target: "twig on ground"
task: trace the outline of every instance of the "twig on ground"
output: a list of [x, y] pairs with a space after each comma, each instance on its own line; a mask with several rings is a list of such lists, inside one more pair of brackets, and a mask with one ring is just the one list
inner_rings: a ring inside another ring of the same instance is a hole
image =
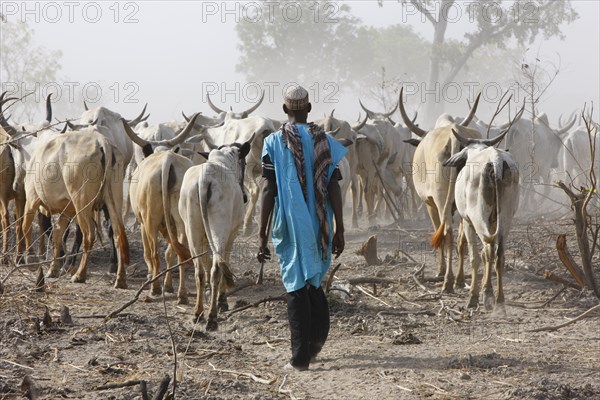
[[261, 378], [251, 373], [238, 371], [230, 370], [217, 369], [213, 364], [209, 362], [209, 365], [212, 367], [214, 371], [218, 372], [227, 373], [238, 376], [244, 376], [249, 378], [258, 383], [265, 384], [269, 385], [274, 383], [276, 380], [276, 378], [267, 379]]
[[425, 291], [429, 293], [433, 293], [422, 283], [419, 277], [419, 276], [423, 271], [425, 267], [425, 263], [422, 263], [420, 267], [421, 268], [416, 269], [415, 267], [415, 271], [413, 274], [413, 279], [418, 286]]
[[368, 296], [374, 299], [391, 308], [395, 308], [389, 304], [381, 299], [378, 298], [371, 294], [359, 285], [355, 285], [355, 287]]
[[557, 325], [538, 328], [527, 331], [530, 332], [554, 331], [560, 329], [576, 322], [588, 316], [595, 311], [600, 310], [600, 304], [592, 307], [583, 313], [576, 317], [562, 324]]
[[96, 390], [105, 390], [121, 388], [125, 387], [134, 386], [146, 381], [138, 380], [129, 380], [121, 383], [114, 383], [102, 385], [96, 387]]
[[556, 275], [553, 273], [549, 271], [545, 271], [544, 276], [545, 279], [558, 283], [562, 284], [569, 287], [579, 290], [582, 290], [580, 289], [582, 288], [573, 282]]
[[[163, 302], [164, 312], [166, 323], [168, 330], [173, 353], [173, 372], [174, 376], [173, 379], [173, 386], [171, 396], [175, 400], [175, 396], [177, 384], [177, 350], [175, 342], [168, 315], [164, 289], [162, 292], [162, 298]], [[163, 283], [163, 287], [166, 286], [166, 277]], [[183, 277], [179, 278], [183, 280]]]

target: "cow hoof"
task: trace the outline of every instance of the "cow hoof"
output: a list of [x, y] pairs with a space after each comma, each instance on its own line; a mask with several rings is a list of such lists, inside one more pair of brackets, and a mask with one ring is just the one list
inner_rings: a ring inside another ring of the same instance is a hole
[[217, 319], [209, 319], [207, 323], [206, 324], [206, 331], [216, 331], [218, 328], [218, 322], [215, 320]]
[[496, 304], [494, 308], [493, 314], [503, 317], [506, 317], [507, 315], [506, 310], [504, 304]]
[[484, 304], [486, 311], [492, 311], [494, 308], [495, 300], [492, 293], [485, 293], [484, 291]]
[[21, 257], [18, 260], [18, 264], [31, 264], [38, 263], [39, 261], [39, 257], [35, 255], [31, 254], [33, 255], [27, 255], [25, 258]]
[[85, 283], [86, 279], [84, 276], [77, 274], [76, 274], [72, 276], [71, 281], [71, 282], [76, 283]]
[[160, 296], [162, 294], [162, 290], [160, 286], [156, 287], [152, 287], [151, 291], [151, 295], [154, 296]]
[[443, 285], [442, 292], [445, 293], [450, 294], [454, 293], [453, 285], [451, 283], [447, 284], [446, 283]]
[[455, 289], [464, 289], [466, 285], [464, 280], [457, 280], [454, 285]]
[[114, 287], [117, 289], [127, 289], [128, 287], [125, 279], [116, 279]]
[[174, 289], [172, 285], [165, 285], [164, 289], [165, 293], [174, 293]]
[[204, 314], [204, 312], [199, 312], [201, 313], [195, 312], [195, 316], [193, 322], [196, 323], [205, 321]]
[[478, 300], [478, 296], [470, 296], [467, 304], [467, 308], [477, 308], [479, 304]]
[[187, 294], [185, 295], [179, 295], [178, 298], [178, 304], [181, 305], [187, 305], [189, 304], [189, 300], [188, 299]]
[[227, 301], [223, 301], [218, 303], [218, 308], [219, 312], [225, 312], [229, 311], [229, 309]]
[[116, 263], [112, 263], [109, 269], [109, 273], [113, 274], [116, 273], [117, 273], [118, 269], [118, 264]]
[[54, 269], [49, 269], [49, 270], [45, 276], [47, 278], [58, 278], [59, 276], [59, 271]]

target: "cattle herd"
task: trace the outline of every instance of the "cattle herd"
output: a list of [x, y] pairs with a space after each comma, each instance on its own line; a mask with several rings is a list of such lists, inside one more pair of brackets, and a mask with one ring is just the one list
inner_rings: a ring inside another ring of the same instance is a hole
[[[208, 330], [217, 329], [217, 309], [227, 309], [226, 289], [234, 283], [229, 259], [237, 233], [252, 234], [258, 198], [263, 140], [282, 125], [281, 120], [249, 115], [258, 109], [265, 95], [251, 108], [240, 113], [222, 111], [208, 99], [208, 104], [217, 114], [212, 118], [197, 113], [182, 120], [148, 125], [145, 106], [140, 115], [130, 121], [103, 107], [85, 110], [75, 125], [68, 120], [60, 131], [52, 123], [51, 95], [46, 98], [46, 119], [39, 124], [18, 124], [3, 115], [2, 107], [20, 99], [0, 96], [0, 211], [3, 231], [2, 262], [33, 263], [45, 255], [45, 239], [50, 236], [55, 250], [46, 276], [58, 277], [64, 264], [69, 270], [82, 244], [80, 266], [72, 272], [72, 282], [86, 282], [86, 269], [103, 211], [110, 225], [117, 288], [127, 288], [125, 271], [129, 263], [129, 245], [123, 221], [131, 211], [140, 225], [144, 258], [151, 278], [159, 274], [159, 231], [168, 244], [165, 257], [169, 266], [179, 264], [182, 277], [185, 263], [195, 265], [196, 299], [195, 316], [206, 316]], [[463, 257], [466, 251], [475, 278], [482, 257], [484, 262], [483, 295], [485, 308], [503, 308], [502, 277], [505, 241], [518, 206], [527, 207], [536, 193], [522, 189], [528, 181], [550, 183], [554, 173], [563, 173], [582, 187], [591, 162], [588, 131], [574, 127], [577, 119], [574, 115], [566, 125], [554, 130], [543, 113], [532, 120], [524, 117], [524, 106], [511, 120], [500, 126], [490, 126], [476, 118], [479, 97], [463, 120], [443, 113], [430, 131], [425, 130], [406, 114], [402, 90], [394, 110], [377, 113], [363, 106], [365, 118], [353, 124], [335, 117], [334, 112], [317, 122], [328, 133], [349, 147], [347, 155], [339, 165], [343, 177], [341, 185], [343, 195], [352, 190], [352, 228], [357, 228], [364, 200], [369, 225], [391, 213], [395, 219], [413, 218], [425, 208], [435, 231], [430, 241], [438, 253], [437, 275], [444, 277], [443, 292], [464, 286]], [[458, 273], [453, 275], [453, 212], [460, 214], [457, 242]], [[156, 279], [150, 288], [153, 295], [173, 290], [171, 276], [167, 273], [164, 289]], [[63, 250], [71, 222], [76, 223], [75, 245], [69, 254]], [[479, 303], [479, 283], [473, 280], [467, 305], [475, 308]], [[209, 312], [204, 314], [203, 297], [205, 282], [209, 277], [211, 291]], [[185, 279], [179, 279], [178, 303], [188, 303]], [[35, 216], [41, 229], [37, 239], [31, 240]], [[497, 276], [496, 295], [491, 284], [493, 266]], [[391, 119], [399, 108], [402, 124]], [[9, 237], [13, 226], [15, 233], [14, 248]], [[539, 196], [547, 196], [547, 185]], [[14, 210], [13, 224], [9, 210]]]

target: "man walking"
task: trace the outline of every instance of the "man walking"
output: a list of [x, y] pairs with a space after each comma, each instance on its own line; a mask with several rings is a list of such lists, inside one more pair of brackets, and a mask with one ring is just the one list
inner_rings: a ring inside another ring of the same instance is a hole
[[[308, 114], [311, 110], [308, 92], [299, 85], [293, 85], [285, 92], [283, 109], [289, 120], [279, 131], [273, 133], [264, 140], [263, 159], [263, 172], [258, 261], [262, 263], [270, 258], [267, 234], [270, 214], [273, 210], [273, 242], [280, 266], [282, 279], [287, 293], [286, 297], [291, 339], [292, 356], [289, 365], [298, 370], [307, 370], [310, 363], [322, 349], [329, 333], [329, 308], [321, 283], [330, 265], [332, 252], [338, 257], [344, 249], [344, 228], [342, 214], [342, 197], [338, 182], [341, 178], [337, 165], [346, 153], [346, 149], [334, 139], [325, 134], [322, 128], [312, 123], [307, 123]], [[335, 216], [335, 233], [333, 233], [333, 216]]]

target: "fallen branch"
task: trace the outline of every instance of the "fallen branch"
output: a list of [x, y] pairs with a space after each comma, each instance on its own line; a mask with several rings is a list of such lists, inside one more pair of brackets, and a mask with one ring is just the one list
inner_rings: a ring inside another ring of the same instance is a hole
[[348, 283], [353, 284], [351, 285], [364, 284], [393, 284], [398, 283], [398, 281], [390, 279], [373, 277], [354, 277], [356, 278], [351, 278], [347, 279]]
[[359, 285], [355, 285], [357, 289], [358, 289], [365, 294], [370, 297], [374, 299], [391, 308], [393, 308], [393, 306], [392, 306], [386, 302], [371, 294]]
[[129, 380], [121, 383], [114, 383], [103, 385], [96, 387], [96, 390], [105, 390], [121, 388], [125, 387], [134, 386], [146, 381], [138, 380]]
[[399, 316], [414, 315], [423, 315], [434, 316], [437, 314], [436, 313], [430, 310], [419, 310], [409, 311], [411, 310], [404, 311], [400, 311], [392, 310], [388, 311], [384, 310], [377, 313], [378, 316], [383, 315]]
[[560, 260], [575, 279], [581, 288], [585, 288], [585, 283], [583, 279], [583, 271], [579, 267], [571, 255], [567, 246], [566, 238], [566, 234], [560, 234], [557, 239], [556, 246]]
[[433, 293], [423, 284], [418, 276], [422, 273], [425, 267], [425, 263], [422, 263], [419, 269], [415, 269], [415, 271], [413, 274], [413, 279], [418, 286], [422, 289], [429, 293]]
[[244, 376], [249, 378], [258, 383], [265, 384], [269, 385], [274, 383], [276, 380], [276, 378], [267, 379], [261, 378], [251, 373], [231, 370], [227, 370], [217, 369], [213, 364], [209, 362], [209, 365], [212, 367], [214, 371], [223, 373], [227, 373], [238, 376]]
[[249, 308], [256, 307], [261, 304], [264, 303], [271, 301], [285, 301], [285, 294], [281, 295], [264, 298], [254, 303], [243, 306], [232, 310], [227, 313], [227, 318], [229, 318], [232, 314], [245, 310]]
[[569, 287], [579, 290], [582, 288], [573, 282], [560, 277], [549, 271], [545, 271], [544, 276], [545, 279], [558, 283], [562, 284]]
[[528, 331], [529, 332], [554, 331], [567, 326], [576, 322], [588, 316], [595, 311], [600, 310], [600, 304], [592, 307], [583, 313], [576, 317], [562, 324], [554, 326], [550, 326], [533, 329]]

